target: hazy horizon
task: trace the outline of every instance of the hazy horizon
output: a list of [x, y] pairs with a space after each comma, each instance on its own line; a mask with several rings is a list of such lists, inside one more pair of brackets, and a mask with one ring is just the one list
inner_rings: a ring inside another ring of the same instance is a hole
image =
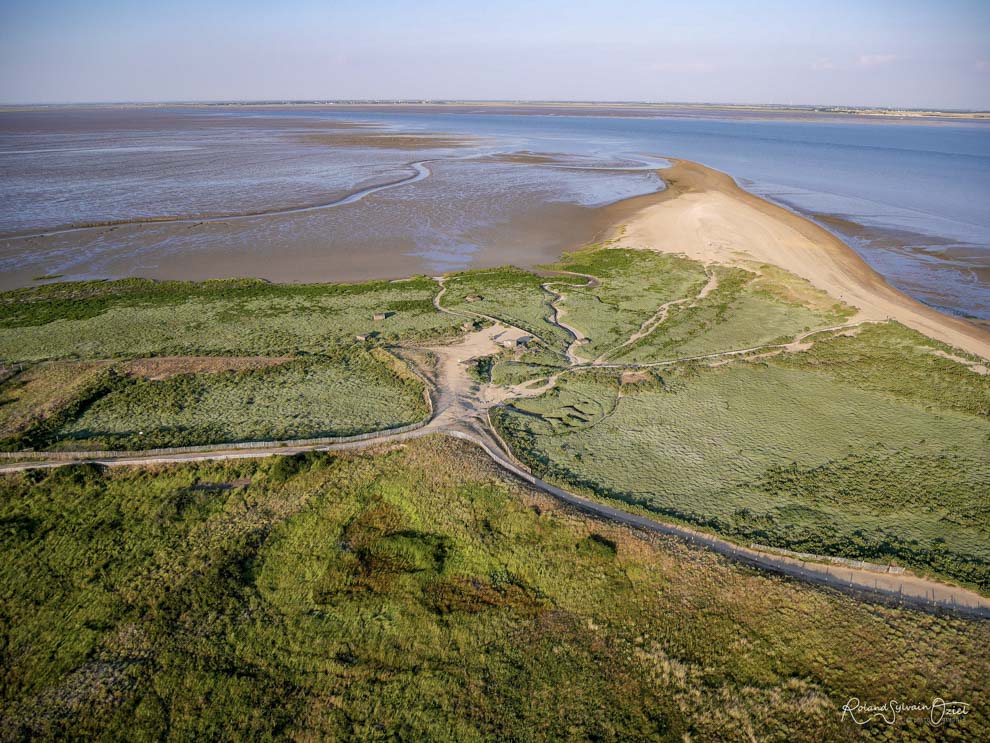
[[106, 107], [123, 106], [146, 107], [169, 106], [201, 106], [326, 105], [470, 105], [474, 104], [515, 105], [565, 105], [604, 106], [725, 107], [781, 109], [813, 109], [830, 108], [856, 110], [906, 111], [983, 114], [990, 113], [990, 108], [972, 108], [905, 106], [888, 106], [869, 104], [848, 104], [839, 102], [796, 103], [790, 104], [772, 103], [757, 101], [702, 101], [640, 100], [516, 99], [457, 98], [355, 98], [339, 99], [315, 98], [217, 99], [50, 101], [39, 102], [0, 101], [0, 106], [14, 108], [51, 107]]
[[255, 0], [239, 3], [223, 0], [205, 6], [185, 0], [158, 7], [119, 0], [58, 0], [45, 4], [11, 0], [0, 7], [0, 100], [8, 104], [207, 102], [297, 100], [430, 100], [654, 102], [839, 106], [975, 110], [990, 110], [990, 4], [966, 0], [853, 3], [815, 1], [798, 6], [777, 2], [702, 0], [689, 7], [634, 0], [617, 9], [597, 0], [576, 9], [559, 0], [533, 6], [513, 0], [476, 8], [446, 0], [428, 0], [412, 8], [393, 0], [355, 6], [291, 0], [277, 7]]

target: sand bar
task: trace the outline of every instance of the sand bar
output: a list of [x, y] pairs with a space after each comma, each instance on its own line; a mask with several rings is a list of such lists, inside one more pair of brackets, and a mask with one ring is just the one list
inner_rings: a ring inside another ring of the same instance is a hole
[[618, 245], [680, 254], [706, 262], [751, 267], [752, 262], [773, 264], [810, 281], [813, 285], [859, 310], [858, 320], [893, 319], [928, 336], [985, 359], [990, 359], [990, 333], [967, 321], [950, 317], [901, 293], [876, 272], [856, 252], [824, 228], [807, 219], [743, 190], [730, 176], [694, 162], [668, 158], [673, 167], [659, 172], [669, 188], [653, 197], [615, 232]]

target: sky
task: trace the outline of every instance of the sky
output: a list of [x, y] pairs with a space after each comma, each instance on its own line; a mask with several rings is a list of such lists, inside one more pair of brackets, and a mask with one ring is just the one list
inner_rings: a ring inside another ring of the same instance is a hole
[[601, 100], [847, 105], [990, 110], [990, 0], [752, 0], [664, 0], [491, 0], [487, 3], [447, 0], [329, 0], [159, 0], [0, 0], [0, 103], [350, 99]]

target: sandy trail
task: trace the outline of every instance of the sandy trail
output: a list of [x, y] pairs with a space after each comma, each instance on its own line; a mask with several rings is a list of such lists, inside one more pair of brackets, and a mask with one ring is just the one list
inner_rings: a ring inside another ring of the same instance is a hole
[[805, 279], [818, 288], [860, 310], [856, 319], [880, 321], [891, 318], [928, 336], [990, 361], [990, 333], [964, 320], [950, 317], [906, 296], [889, 284], [849, 247], [825, 229], [808, 220], [743, 190], [727, 175], [693, 162], [668, 158], [674, 166], [660, 173], [669, 186], [626, 224], [622, 233], [615, 236], [617, 246], [682, 254], [705, 262], [743, 266], [750, 261], [773, 264]]
[[600, 363], [605, 361], [608, 357], [633, 344], [642, 338], [650, 334], [666, 320], [672, 307], [691, 301], [687, 298], [683, 298], [665, 303], [658, 308], [657, 312], [642, 324], [640, 328], [627, 339], [620, 344], [603, 352], [599, 357], [595, 359], [595, 363]]
[[[106, 466], [145, 466], [190, 462], [258, 458], [276, 455], [290, 455], [307, 451], [340, 451], [373, 449], [435, 433], [455, 436], [479, 446], [507, 472], [589, 515], [645, 531], [673, 536], [720, 554], [735, 561], [802, 580], [839, 589], [859, 596], [885, 599], [922, 607], [947, 609], [969, 616], [990, 618], [990, 599], [973, 591], [906, 573], [897, 575], [807, 561], [748, 548], [689, 527], [644, 517], [570, 492], [537, 478], [511, 454], [511, 448], [497, 435], [488, 418], [488, 409], [510, 398], [542, 394], [556, 383], [556, 374], [537, 387], [529, 383], [508, 387], [477, 383], [468, 372], [469, 361], [501, 350], [498, 340], [509, 334], [523, 334], [523, 330], [500, 324], [467, 333], [457, 343], [416, 348], [407, 351], [427, 352], [437, 359], [435, 364], [415, 364], [431, 392], [433, 415], [424, 427], [411, 431], [383, 435], [379, 438], [343, 442], [329, 445], [294, 445], [290, 441], [273, 447], [233, 450], [220, 445], [210, 451], [149, 454], [122, 452], [106, 458], [79, 451], [75, 460], [54, 460], [0, 464], [0, 472], [56, 467], [87, 461]], [[714, 356], [743, 353], [732, 351]]]

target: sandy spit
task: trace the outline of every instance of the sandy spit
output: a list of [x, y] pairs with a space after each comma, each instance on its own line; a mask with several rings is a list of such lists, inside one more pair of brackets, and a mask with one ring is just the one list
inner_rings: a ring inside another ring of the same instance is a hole
[[673, 167], [658, 172], [669, 188], [655, 195], [613, 234], [619, 246], [681, 254], [704, 262], [743, 266], [752, 261], [772, 264], [804, 278], [832, 296], [859, 310], [858, 320], [880, 320], [893, 319], [928, 336], [990, 361], [990, 333], [966, 320], [950, 317], [909, 297], [894, 288], [846, 244], [818, 224], [743, 190], [730, 176], [694, 162], [666, 157]]

